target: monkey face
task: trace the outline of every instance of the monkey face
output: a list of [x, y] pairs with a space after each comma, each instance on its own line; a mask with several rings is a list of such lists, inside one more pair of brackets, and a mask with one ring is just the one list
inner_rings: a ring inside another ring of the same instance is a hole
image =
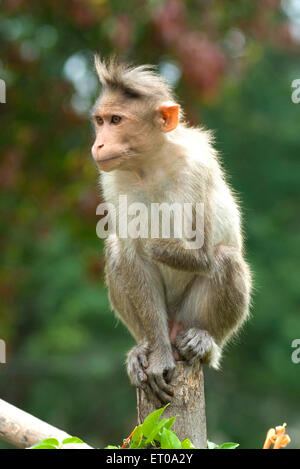
[[104, 171], [111, 171], [118, 168], [123, 168], [130, 167], [139, 157], [144, 148], [146, 139], [141, 138], [145, 130], [139, 115], [133, 107], [133, 106], [116, 100], [113, 96], [109, 96], [99, 102], [95, 108], [93, 114], [96, 135], [94, 143], [92, 147], [92, 155], [99, 168]]
[[144, 103], [127, 100], [117, 95], [110, 93], [100, 98], [93, 112], [93, 118], [95, 127], [96, 135], [92, 150], [93, 157], [100, 169], [107, 172], [117, 169], [132, 169], [143, 166], [155, 151], [163, 142], [163, 134], [176, 128], [178, 120], [178, 110], [179, 106], [172, 103], [165, 103], [155, 108]]

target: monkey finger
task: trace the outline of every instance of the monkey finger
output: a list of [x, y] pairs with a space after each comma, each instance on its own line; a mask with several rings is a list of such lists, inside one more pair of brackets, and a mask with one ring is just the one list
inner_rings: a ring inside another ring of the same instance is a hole
[[175, 367], [173, 368], [171, 368], [164, 371], [163, 376], [166, 383], [170, 383], [173, 377], [175, 369]]
[[187, 332], [181, 340], [180, 343], [180, 347], [182, 347], [183, 348], [188, 346], [191, 341], [193, 341], [194, 337], [191, 337], [189, 333], [188, 335]]
[[130, 379], [131, 382], [134, 386], [141, 387], [142, 383], [147, 380], [147, 376], [145, 374], [143, 369], [139, 364], [139, 363], [135, 361], [135, 362], [132, 361], [128, 367], [128, 372]]
[[151, 383], [151, 388], [154, 393], [162, 404], [165, 404], [170, 402], [172, 397], [171, 395], [167, 393], [157, 385], [155, 377]]
[[173, 356], [176, 361], [178, 361], [182, 359], [182, 358], [179, 353], [178, 351], [174, 346], [173, 349]]
[[181, 344], [180, 349], [183, 353], [194, 353], [195, 350], [197, 354], [197, 350], [201, 347], [201, 340], [198, 338], [197, 337], [193, 337], [193, 338], [189, 340], [183, 344]]
[[175, 342], [176, 347], [180, 349], [185, 347], [187, 343], [191, 340], [191, 337], [188, 336], [187, 333], [183, 333], [185, 334], [181, 334], [176, 337]]
[[147, 375], [142, 371], [140, 371], [138, 375], [139, 381], [140, 386], [143, 387], [144, 384], [147, 380]]
[[178, 335], [177, 335], [175, 339], [175, 346], [178, 347], [181, 343], [184, 337], [184, 334], [182, 333]]
[[152, 377], [148, 377], [149, 381], [149, 384], [153, 393], [154, 393], [161, 403], [165, 404], [171, 401], [171, 396], [166, 393], [157, 385], [156, 380], [154, 376], [150, 376]]
[[186, 361], [189, 361], [195, 359], [197, 356], [198, 355], [197, 350], [193, 349], [187, 349], [183, 351], [182, 352], [184, 357]]
[[165, 393], [172, 397], [174, 395], [174, 391], [171, 385], [167, 384], [165, 380], [162, 376], [156, 376], [155, 379], [155, 381], [159, 389], [163, 391]]
[[194, 356], [192, 352], [184, 349], [180, 351], [182, 358], [184, 361], [188, 361], [194, 357], [192, 356]]
[[199, 356], [196, 353], [195, 355], [191, 357], [188, 361], [188, 365], [191, 366], [193, 366], [198, 359], [200, 361], [201, 360]]
[[161, 402], [149, 385], [150, 384], [145, 383], [144, 388], [143, 386], [143, 391], [148, 401], [150, 402], [157, 408], [161, 407]]
[[160, 402], [164, 405], [171, 402], [172, 398], [172, 396], [171, 396], [160, 389], [157, 390], [156, 394]]
[[185, 344], [182, 348], [184, 351], [188, 352], [193, 353], [194, 350], [196, 350], [198, 345], [201, 345], [199, 344], [194, 340], [191, 340]]
[[139, 361], [141, 365], [144, 369], [147, 368], [148, 368], [148, 361], [145, 355], [144, 356], [143, 354], [139, 356]]
[[149, 380], [143, 384], [143, 388], [142, 388], [148, 400], [152, 402], [156, 401], [155, 404], [159, 403], [158, 402], [158, 399], [153, 390], [150, 383], [149, 384]]
[[131, 383], [136, 387], [142, 387], [144, 382], [141, 374], [139, 373], [136, 374], [132, 375], [131, 374], [130, 379]]

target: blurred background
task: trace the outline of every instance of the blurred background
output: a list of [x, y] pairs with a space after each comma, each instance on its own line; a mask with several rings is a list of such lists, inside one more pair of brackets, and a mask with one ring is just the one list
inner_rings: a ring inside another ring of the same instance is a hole
[[[300, 106], [291, 101], [291, 82], [300, 77], [300, 0], [192, 0], [188, 2], [177, 0], [73, 0], [53, 1], [0, 0], [0, 78], [5, 80], [7, 88], [6, 104], [0, 104], [0, 176], [1, 194], [0, 337], [7, 343], [7, 364], [0, 364], [0, 397], [97, 447], [121, 443], [135, 424], [136, 412], [135, 390], [129, 386], [124, 365], [126, 351], [135, 343], [110, 310], [103, 280], [103, 245], [96, 235], [96, 207], [100, 201], [97, 171], [90, 155], [93, 132], [89, 117], [89, 110], [99, 90], [93, 66], [93, 53], [98, 52], [105, 56], [114, 53], [137, 64], [150, 63], [158, 65], [159, 72], [173, 85], [191, 123], [204, 125], [215, 130], [216, 143], [233, 186], [239, 194], [243, 209], [247, 256], [255, 277], [252, 318], [235, 343], [228, 347], [220, 372], [205, 370], [208, 435], [213, 442], [236, 441], [244, 448], [261, 447], [268, 428], [287, 421], [293, 447], [300, 447], [300, 365], [291, 363], [292, 341], [300, 336], [299, 240], [300, 168], [299, 118]], [[0, 442], [1, 449], [9, 446]]]

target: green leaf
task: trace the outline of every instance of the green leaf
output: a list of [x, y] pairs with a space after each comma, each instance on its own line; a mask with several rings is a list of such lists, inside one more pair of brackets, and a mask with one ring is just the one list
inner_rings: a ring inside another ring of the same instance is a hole
[[167, 429], [171, 429], [171, 428], [173, 425], [176, 419], [179, 415], [177, 415], [173, 417], [165, 420], [167, 420], [167, 421], [165, 425], [163, 426]]
[[120, 446], [117, 446], [109, 445], [104, 448], [105, 449], [120, 449]]
[[231, 442], [226, 442], [228, 443], [224, 443], [217, 448], [219, 449], [236, 449], [239, 445], [239, 444]]
[[[59, 449], [60, 445], [60, 442], [55, 438], [47, 438], [30, 447], [27, 449]], [[48, 446], [50, 447], [45, 447]]]
[[78, 444], [76, 443], [84, 444], [84, 442], [80, 439], [76, 437], [71, 437], [64, 439], [62, 442], [62, 444], [67, 444], [74, 443]]
[[163, 419], [160, 421], [154, 426], [152, 431], [146, 440], [145, 444], [147, 444], [153, 441], [154, 440], [160, 441], [160, 437], [159, 434], [162, 430], [169, 419]]
[[161, 437], [161, 433], [164, 427], [168, 430], [171, 429], [172, 426], [177, 417], [178, 416], [176, 416], [169, 419], [165, 418], [161, 419], [154, 427], [153, 430], [149, 436], [146, 441], [146, 445], [152, 441], [156, 440], [156, 441], [160, 442]]
[[164, 449], [181, 449], [181, 443], [177, 436], [172, 430], [168, 430], [164, 427], [161, 436], [161, 448]]
[[143, 436], [143, 433], [142, 426], [140, 425], [136, 427], [132, 436], [131, 441], [132, 442], [139, 443]]
[[141, 425], [139, 425], [135, 430], [131, 438], [131, 443], [129, 448], [132, 449], [141, 449], [145, 444], [145, 440], [143, 440], [143, 433]]
[[143, 449], [145, 447], [146, 443], [146, 441], [142, 439], [139, 443], [134, 443], [134, 442], [130, 445], [129, 449]]
[[207, 448], [210, 449], [217, 449], [219, 446], [216, 444], [210, 441], [207, 441]]
[[166, 408], [169, 404], [166, 405], [166, 406], [155, 411], [149, 414], [145, 419], [142, 425], [141, 425], [143, 433], [146, 437], [150, 436], [154, 428], [160, 417]]
[[57, 449], [59, 448], [55, 446], [50, 444], [45, 444], [41, 443], [39, 444], [38, 444], [29, 448], [30, 449]]
[[132, 449], [142, 449], [145, 445], [145, 440], [143, 440], [143, 432], [142, 427], [140, 424], [135, 430], [131, 438], [131, 443], [129, 448]]
[[43, 440], [39, 443], [54, 445], [53, 446], [59, 447], [60, 446], [60, 442], [55, 438], [47, 438]]
[[191, 449], [196, 447], [191, 443], [192, 442], [188, 439], [184, 439], [186, 440], [182, 441], [181, 446], [182, 449]]

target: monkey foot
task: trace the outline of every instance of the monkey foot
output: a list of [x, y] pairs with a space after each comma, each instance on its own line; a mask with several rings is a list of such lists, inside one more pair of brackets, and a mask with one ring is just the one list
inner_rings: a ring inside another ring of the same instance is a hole
[[207, 331], [196, 328], [192, 328], [183, 333], [177, 336], [175, 340], [175, 345], [179, 355], [181, 359], [188, 361], [190, 365], [197, 360], [201, 360], [203, 363], [210, 364], [213, 354], [214, 350], [217, 346], [211, 336]]
[[170, 384], [175, 367], [175, 363], [172, 354], [169, 356], [162, 354], [158, 351], [155, 353], [150, 351], [148, 344], [142, 343], [130, 350], [127, 357], [127, 370], [131, 383], [135, 386], [143, 389], [149, 401], [153, 402], [156, 407], [159, 407], [163, 404], [170, 402], [173, 395], [173, 390]]
[[143, 343], [136, 346], [132, 348], [129, 352], [127, 356], [127, 372], [129, 376], [131, 382], [134, 386], [139, 387], [144, 387], [144, 384], [147, 379], [145, 372], [145, 370], [148, 366], [148, 358], [149, 350], [147, 344]]
[[172, 353], [163, 352], [159, 350], [157, 350], [149, 354], [149, 366], [145, 372], [147, 376], [147, 380], [144, 384], [143, 389], [149, 401], [153, 402], [156, 407], [160, 407], [162, 403], [164, 405], [171, 401], [174, 394], [174, 390], [171, 382], [176, 365]]

